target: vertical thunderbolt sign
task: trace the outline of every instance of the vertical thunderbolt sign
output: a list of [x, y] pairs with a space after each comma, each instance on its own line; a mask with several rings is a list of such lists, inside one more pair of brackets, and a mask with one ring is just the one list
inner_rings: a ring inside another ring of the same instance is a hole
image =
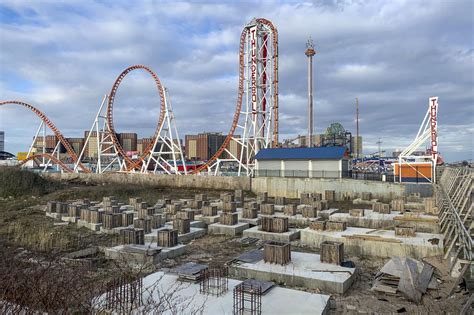
[[258, 27], [254, 26], [249, 28], [250, 40], [250, 51], [251, 59], [250, 72], [251, 76], [250, 80], [251, 90], [251, 97], [252, 109], [254, 116], [257, 114], [257, 110], [258, 106], [257, 101], [257, 38], [256, 34], [257, 32], [257, 28]]
[[432, 97], [429, 99], [430, 107], [430, 116], [431, 138], [431, 151], [432, 157], [435, 162], [436, 163], [438, 152], [437, 148], [438, 146], [437, 125], [437, 119], [438, 101], [438, 97]]

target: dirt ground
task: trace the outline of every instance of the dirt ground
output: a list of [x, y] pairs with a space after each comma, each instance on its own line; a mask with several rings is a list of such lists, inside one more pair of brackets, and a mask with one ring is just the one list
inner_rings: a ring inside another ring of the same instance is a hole
[[[150, 188], [123, 186], [87, 186], [73, 183], [62, 187], [51, 193], [35, 197], [26, 195], [21, 198], [8, 198], [0, 200], [0, 245], [23, 249], [40, 254], [52, 251], [64, 253], [93, 246], [108, 245], [115, 236], [94, 233], [84, 228], [78, 228], [74, 225], [56, 225], [53, 219], [47, 218], [42, 210], [48, 200], [59, 200], [63, 201], [84, 198], [99, 200], [103, 197], [112, 195], [125, 202], [131, 197], [141, 197], [151, 205], [161, 198], [192, 198], [196, 194], [204, 191]], [[469, 297], [468, 291], [457, 289], [453, 295], [447, 297], [454, 280], [448, 276], [448, 267], [446, 262], [438, 258], [426, 260], [437, 268], [437, 272], [440, 276], [439, 286], [438, 290], [430, 290], [424, 295], [421, 303], [417, 305], [399, 296], [391, 296], [379, 294], [370, 290], [374, 276], [387, 260], [356, 257], [345, 257], [355, 263], [358, 271], [356, 281], [345, 295], [332, 295], [331, 304], [331, 314], [354, 314], [352, 313], [371, 314], [399, 313], [418, 314], [457, 314]], [[243, 252], [258, 247], [260, 243], [249, 245], [241, 244], [236, 237], [208, 236], [189, 242], [185, 255], [161, 262], [158, 268], [171, 268], [190, 261], [211, 264], [223, 264]], [[296, 243], [292, 250], [312, 252], [311, 249], [299, 247]], [[220, 191], [205, 191], [212, 197], [217, 197]], [[349, 209], [350, 205], [346, 203], [335, 205], [345, 210]], [[312, 290], [316, 293], [326, 293], [321, 291]], [[305, 288], [294, 288], [300, 290]]]

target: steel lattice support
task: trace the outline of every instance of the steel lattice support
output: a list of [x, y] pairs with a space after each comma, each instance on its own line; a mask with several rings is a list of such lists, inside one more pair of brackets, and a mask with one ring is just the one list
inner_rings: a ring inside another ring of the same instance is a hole
[[[212, 157], [202, 166], [198, 168], [195, 172], [207, 171], [211, 174], [217, 175], [221, 166], [224, 162], [233, 162], [238, 164], [237, 175], [252, 175], [255, 167], [254, 156], [260, 149], [278, 146], [278, 31], [271, 22], [265, 19], [257, 18], [247, 24], [241, 34], [239, 56], [239, 89], [236, 110], [234, 114], [232, 126], [222, 145]], [[229, 148], [232, 142], [238, 146], [238, 151], [232, 153]]]
[[463, 259], [471, 262], [473, 258], [472, 222], [474, 172], [468, 168], [454, 168], [446, 167], [442, 173], [439, 184], [436, 188], [436, 200], [439, 210], [439, 214], [441, 231], [444, 235], [444, 240], [446, 247], [445, 259], [451, 254], [456, 259]]

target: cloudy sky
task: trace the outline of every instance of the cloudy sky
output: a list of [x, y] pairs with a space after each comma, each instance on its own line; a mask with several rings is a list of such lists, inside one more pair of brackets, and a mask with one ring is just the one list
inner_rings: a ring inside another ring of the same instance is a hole
[[[31, 1], [3, 0], [0, 5], [0, 100], [15, 99], [30, 103], [42, 110], [67, 137], [78, 137], [91, 126], [102, 96], [108, 93], [117, 75], [129, 65], [144, 64], [150, 66], [169, 90], [180, 135], [205, 131], [220, 131], [226, 133], [230, 127], [237, 97], [239, 36], [244, 25], [254, 17], [263, 17], [272, 21], [279, 31], [280, 140], [306, 133], [306, 58], [304, 54], [306, 40], [311, 35], [319, 52], [315, 57], [315, 132], [323, 132], [331, 122], [341, 122], [345, 128], [355, 133], [355, 97], [360, 100], [361, 134], [364, 138], [364, 153], [376, 152], [379, 137], [385, 150], [403, 149], [414, 137], [425, 114], [429, 96], [439, 96], [439, 133], [441, 154], [449, 161], [473, 158], [474, 108], [474, 52], [473, 47], [474, 9], [472, 1], [451, 0], [437, 1], [316, 1], [300, 2], [254, 1], [182, 2], [138, 1]], [[126, 77], [119, 90], [114, 107], [114, 122], [118, 132], [137, 132], [141, 137], [153, 134], [158, 114], [158, 99], [152, 80], [145, 74], [138, 73]], [[6, 131], [6, 151], [25, 151], [40, 121], [28, 110], [9, 105], [0, 109], [0, 130]]]

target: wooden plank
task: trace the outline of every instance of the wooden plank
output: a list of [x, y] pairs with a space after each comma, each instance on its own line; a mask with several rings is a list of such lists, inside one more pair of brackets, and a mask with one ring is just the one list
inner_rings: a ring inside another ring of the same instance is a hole
[[343, 235], [341, 236], [350, 239], [359, 239], [363, 240], [376, 241], [392, 243], [402, 243], [402, 241], [397, 239], [389, 238], [383, 238], [379, 236], [363, 235], [353, 234], [355, 235]]

